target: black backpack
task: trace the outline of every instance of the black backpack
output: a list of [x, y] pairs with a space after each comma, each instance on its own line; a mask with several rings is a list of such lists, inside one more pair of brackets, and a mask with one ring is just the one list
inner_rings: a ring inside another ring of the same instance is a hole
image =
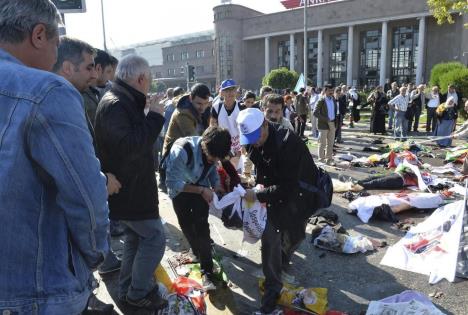
[[[327, 208], [331, 205], [332, 201], [333, 193], [333, 185], [331, 177], [322, 167], [318, 167], [314, 164], [316, 171], [317, 176], [316, 177], [315, 183], [308, 183], [299, 179], [299, 187], [304, 191], [313, 194], [314, 203], [309, 205], [311, 214], [315, 211], [319, 209]], [[287, 140], [290, 134], [290, 130], [279, 125], [275, 125], [277, 131], [276, 136], [276, 142], [279, 149]]]

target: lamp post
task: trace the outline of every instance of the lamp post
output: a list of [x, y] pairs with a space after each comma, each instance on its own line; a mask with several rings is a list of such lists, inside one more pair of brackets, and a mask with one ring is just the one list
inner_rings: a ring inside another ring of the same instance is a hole
[[304, 75], [304, 88], [308, 87], [307, 86], [308, 70], [308, 49], [307, 30], [307, 12], [308, 0], [303, 0], [304, 6], [304, 45], [303, 49], [304, 61], [303, 69]]
[[107, 53], [106, 36], [105, 23], [104, 6], [104, 0], [101, 0], [101, 10], [102, 20], [103, 38], [103, 44], [104, 51], [106, 51]]

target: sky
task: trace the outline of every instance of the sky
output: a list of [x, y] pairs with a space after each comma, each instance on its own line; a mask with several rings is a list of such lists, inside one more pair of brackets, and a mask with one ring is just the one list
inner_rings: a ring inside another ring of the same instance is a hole
[[[112, 49], [137, 43], [190, 33], [213, 29], [213, 7], [221, 4], [221, 0], [103, 0], [104, 6], [107, 48]], [[98, 48], [103, 48], [103, 38], [101, 12], [101, 0], [86, 0], [86, 13], [65, 14], [65, 22], [67, 29], [67, 35], [81, 39]], [[285, 10], [279, 0], [233, 0], [232, 3], [242, 5], [264, 13], [270, 13]]]

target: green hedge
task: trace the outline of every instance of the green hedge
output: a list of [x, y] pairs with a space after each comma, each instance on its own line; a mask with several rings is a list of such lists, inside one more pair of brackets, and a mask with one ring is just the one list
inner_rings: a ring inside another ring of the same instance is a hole
[[282, 68], [276, 69], [273, 70], [264, 77], [262, 81], [262, 85], [264, 86], [268, 85], [275, 89], [284, 89], [289, 88], [291, 89], [295, 87], [299, 77], [298, 73], [294, 71], [291, 71], [283, 66]]
[[440, 87], [441, 93], [447, 93], [448, 85], [452, 84], [456, 86], [457, 90], [465, 97], [468, 96], [468, 68], [461, 69], [456, 69], [446, 73], [439, 77]]
[[432, 86], [436, 85], [442, 88], [448, 89], [447, 88], [447, 86], [444, 87], [441, 81], [441, 77], [450, 72], [454, 70], [461, 70], [466, 68], [462, 63], [458, 62], [448, 62], [446, 63], [440, 63], [434, 66], [431, 71], [430, 81], [430, 85]]

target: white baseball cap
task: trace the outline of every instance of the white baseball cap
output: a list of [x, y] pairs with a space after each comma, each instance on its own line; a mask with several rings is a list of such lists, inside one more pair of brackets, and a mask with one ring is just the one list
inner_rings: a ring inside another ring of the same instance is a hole
[[260, 137], [261, 133], [261, 128], [265, 118], [263, 113], [259, 109], [255, 108], [248, 108], [240, 112], [237, 118], [237, 122], [240, 134], [240, 145], [247, 145], [256, 143]]

